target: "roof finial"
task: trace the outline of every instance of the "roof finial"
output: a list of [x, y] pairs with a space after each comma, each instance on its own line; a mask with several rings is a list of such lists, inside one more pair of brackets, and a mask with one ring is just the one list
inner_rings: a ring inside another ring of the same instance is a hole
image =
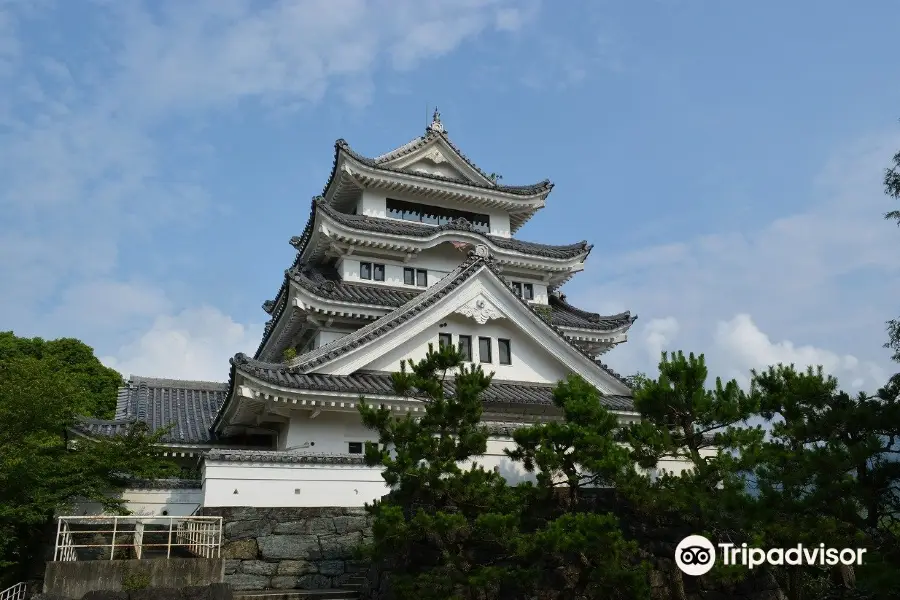
[[429, 126], [429, 130], [437, 132], [443, 132], [444, 130], [441, 120], [440, 113], [436, 106], [433, 115], [433, 119], [431, 125]]

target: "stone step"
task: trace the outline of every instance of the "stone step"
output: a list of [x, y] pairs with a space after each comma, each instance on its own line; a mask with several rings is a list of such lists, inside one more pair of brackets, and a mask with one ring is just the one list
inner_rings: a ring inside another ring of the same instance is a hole
[[343, 588], [341, 589], [305, 590], [279, 590], [257, 591], [238, 591], [234, 592], [234, 600], [358, 600], [359, 596], [358, 590], [354, 589]]

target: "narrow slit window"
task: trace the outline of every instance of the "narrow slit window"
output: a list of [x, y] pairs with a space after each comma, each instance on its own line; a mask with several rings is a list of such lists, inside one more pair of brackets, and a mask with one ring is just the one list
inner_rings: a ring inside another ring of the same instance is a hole
[[439, 333], [439, 347], [452, 346], [452, 335], [448, 333]]
[[498, 339], [498, 349], [499, 353], [498, 357], [500, 365], [511, 365], [511, 347], [510, 340], [506, 339]]
[[381, 282], [385, 281], [385, 265], [381, 264], [373, 264], [373, 279], [376, 281], [381, 281]]
[[415, 285], [415, 273], [414, 269], [410, 268], [404, 268], [404, 285]]
[[427, 270], [416, 270], [416, 285], [419, 287], [427, 287]]
[[459, 350], [462, 356], [464, 361], [472, 361], [472, 341], [471, 336], [467, 335], [459, 335]]
[[372, 264], [368, 262], [360, 262], [360, 279], [368, 280], [372, 280]]
[[492, 350], [491, 338], [487, 337], [479, 337], [479, 361], [482, 363], [492, 363], [491, 349]]

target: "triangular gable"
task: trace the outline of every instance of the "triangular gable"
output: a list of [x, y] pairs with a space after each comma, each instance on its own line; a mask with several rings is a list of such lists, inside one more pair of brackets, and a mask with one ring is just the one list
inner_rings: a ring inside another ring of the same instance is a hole
[[[395, 152], [397, 157], [378, 162], [378, 166], [400, 170], [412, 173], [422, 173], [457, 179], [481, 185], [494, 183], [480, 171], [472, 166], [469, 162], [443, 135], [431, 133], [423, 144], [408, 152]], [[395, 153], [390, 153], [386, 156], [391, 156]]]
[[483, 259], [474, 259], [467, 262], [418, 297], [389, 314], [353, 333], [298, 358], [294, 365], [303, 372], [336, 375], [348, 375], [389, 361], [393, 351], [400, 347], [412, 349], [422, 334], [451, 317], [471, 319], [479, 325], [501, 320], [506, 327], [514, 329], [520, 337], [541, 350], [542, 359], [554, 361], [560, 372], [574, 372], [586, 379], [605, 395], [630, 395], [630, 389], [623, 381], [596, 363], [545, 321], [516, 296], [497, 273]]

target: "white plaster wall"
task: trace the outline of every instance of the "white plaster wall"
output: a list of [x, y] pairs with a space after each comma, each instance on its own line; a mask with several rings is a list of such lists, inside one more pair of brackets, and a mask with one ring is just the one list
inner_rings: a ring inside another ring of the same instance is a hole
[[[452, 314], [441, 320], [448, 325], [441, 329], [438, 324], [428, 328], [405, 344], [389, 351], [365, 366], [367, 370], [394, 372], [400, 370], [400, 360], [411, 359], [417, 362], [426, 355], [429, 342], [437, 346], [439, 333], [451, 333], [454, 345], [458, 343], [458, 335], [472, 335], [473, 359], [478, 365], [478, 337], [483, 336], [492, 338], [492, 364], [481, 364], [487, 372], [495, 371], [495, 380], [505, 380], [547, 383], [555, 383], [565, 378], [572, 371], [555, 356], [544, 349], [507, 319], [492, 320], [483, 325], [461, 315]], [[511, 365], [499, 365], [498, 338], [509, 339], [511, 343]]]
[[[189, 516], [200, 506], [203, 499], [202, 489], [137, 489], [135, 490], [125, 490], [120, 497], [126, 501], [128, 510], [137, 516], [152, 516], [161, 515], [165, 512], [167, 516]], [[102, 506], [97, 503], [79, 503], [73, 509], [73, 515], [99, 515], [104, 514]]]
[[382, 191], [376, 190], [364, 189], [357, 204], [357, 214], [362, 215], [375, 217], [386, 218], [386, 197]]
[[[465, 203], [457, 203], [429, 198], [414, 197], [392, 192], [390, 197], [394, 199], [468, 211], [476, 213], [487, 214], [490, 218], [490, 233], [502, 237], [511, 237], [509, 213], [500, 209], [492, 208], [478, 207]], [[365, 189], [362, 193], [357, 204], [357, 214], [375, 217], [387, 218], [386, 203], [387, 196], [381, 191]]]
[[309, 418], [314, 412], [309, 410], [296, 410], [291, 412], [291, 416], [284, 435], [285, 447], [289, 448], [301, 446], [308, 443], [315, 443], [304, 451], [315, 453], [331, 453], [344, 454], [348, 453], [348, 442], [377, 442], [378, 437], [377, 433], [365, 427], [362, 422], [360, 415], [356, 412], [336, 412], [324, 411], [314, 418]]
[[207, 461], [204, 467], [204, 507], [246, 506], [263, 507], [321, 507], [325, 506], [358, 507], [384, 496], [389, 490], [385, 484], [379, 467], [331, 465], [313, 465], [219, 462]]
[[[337, 264], [337, 268], [344, 281], [413, 289], [424, 289], [415, 285], [405, 285], [404, 280], [404, 268], [424, 269], [428, 271], [428, 286], [433, 285], [460, 265], [465, 259], [467, 255], [452, 247], [449, 243], [444, 243], [423, 251], [414, 259], [407, 263], [400, 261], [362, 255], [355, 255], [351, 258], [344, 258]], [[385, 265], [385, 281], [381, 282], [370, 279], [364, 280], [360, 278], [360, 262], [366, 262]]]

